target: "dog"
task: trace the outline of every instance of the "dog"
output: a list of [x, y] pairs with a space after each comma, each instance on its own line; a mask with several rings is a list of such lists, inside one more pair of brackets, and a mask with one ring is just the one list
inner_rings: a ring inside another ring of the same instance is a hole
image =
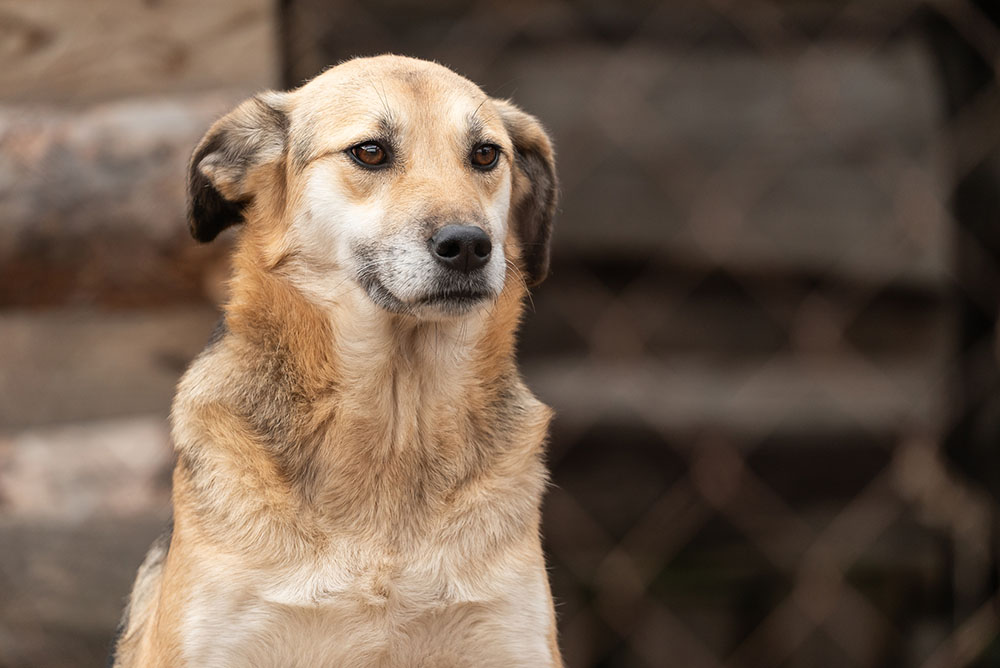
[[540, 538], [540, 503], [548, 481], [543, 449], [552, 412], [526, 389], [514, 360], [515, 338], [526, 294], [547, 275], [557, 184], [552, 143], [540, 123], [508, 101], [490, 98], [476, 85], [437, 63], [389, 55], [344, 61], [294, 91], [258, 93], [214, 124], [194, 151], [188, 174], [190, 232], [202, 243], [240, 223], [228, 299], [220, 326], [179, 383], [170, 418], [175, 451], [172, 530], [154, 543], [140, 568], [125, 610], [110, 666], [131, 667], [525, 667], [562, 666], [552, 600]]

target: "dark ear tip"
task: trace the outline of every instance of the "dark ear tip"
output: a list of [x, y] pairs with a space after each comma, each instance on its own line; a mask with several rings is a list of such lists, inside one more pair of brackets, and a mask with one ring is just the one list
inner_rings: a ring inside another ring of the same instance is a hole
[[199, 196], [198, 201], [192, 201], [189, 209], [188, 220], [189, 229], [193, 238], [202, 243], [212, 242], [224, 229], [242, 222], [247, 201], [233, 202], [225, 200], [216, 190], [212, 189]]
[[192, 161], [189, 174], [188, 227], [193, 238], [202, 243], [212, 242], [225, 228], [241, 222], [247, 201], [227, 201], [197, 166], [205, 151], [200, 151]]
[[532, 276], [528, 284], [528, 288], [535, 288], [542, 284], [549, 276], [549, 271], [547, 266], [542, 271], [534, 276]]
[[212, 228], [207, 225], [199, 224], [190, 216], [187, 223], [192, 237], [197, 241], [201, 243], [207, 243], [213, 241], [218, 235], [221, 230], [216, 228]]
[[537, 287], [547, 279], [550, 273], [550, 254], [548, 246], [548, 238], [542, 242], [544, 247], [535, 253], [529, 255], [526, 259], [525, 273], [526, 275], [526, 285], [529, 289]]

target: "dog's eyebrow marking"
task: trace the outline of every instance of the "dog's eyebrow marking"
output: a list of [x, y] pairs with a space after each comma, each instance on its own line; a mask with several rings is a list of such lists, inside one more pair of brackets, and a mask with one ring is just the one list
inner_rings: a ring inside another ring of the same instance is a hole
[[379, 139], [392, 140], [399, 134], [400, 124], [397, 115], [389, 105], [385, 89], [385, 81], [379, 82], [381, 86], [381, 91], [376, 84], [375, 80], [369, 77], [369, 81], [376, 96], [381, 103], [382, 107], [381, 111], [370, 114], [373, 118], [378, 129], [377, 134]]
[[386, 117], [392, 117], [393, 113], [388, 104], [387, 97], [385, 91], [385, 85], [383, 80], [381, 83], [381, 92], [380, 92], [373, 79], [369, 78], [369, 80], [372, 85], [373, 90], [375, 90], [376, 95], [381, 101]]
[[486, 133], [486, 129], [485, 124], [482, 119], [477, 116], [478, 108], [468, 116], [468, 134], [473, 138], [483, 137]]
[[378, 138], [387, 139], [391, 139], [399, 135], [400, 125], [396, 116], [391, 110], [387, 109], [383, 112], [375, 112], [370, 114], [374, 121], [374, 125], [377, 129], [375, 132]]
[[468, 115], [467, 121], [468, 125], [467, 132], [467, 140], [470, 150], [480, 144], [489, 143], [500, 145], [501, 143], [487, 127], [485, 120], [478, 115], [479, 112], [487, 100], [485, 98], [476, 109]]
[[484, 97], [482, 101], [477, 106], [470, 115], [470, 122], [481, 122], [478, 116], [479, 112], [485, 104], [489, 99], [488, 97]]
[[486, 108], [487, 113], [485, 118], [479, 113], [484, 109], [484, 105], [491, 99], [488, 97], [484, 97], [474, 110], [468, 114], [467, 119], [468, 131], [467, 133], [471, 144], [487, 142], [500, 144], [497, 139], [493, 137], [493, 133], [487, 126], [487, 121], [498, 119], [494, 110], [490, 108]]
[[371, 124], [357, 134], [348, 145], [325, 149], [318, 149], [314, 144], [315, 137], [311, 132], [308, 136], [301, 137], [293, 143], [292, 151], [295, 165], [300, 170], [313, 161], [344, 151], [358, 143], [368, 140], [378, 140], [386, 143], [390, 149], [395, 150], [396, 139], [400, 132], [400, 124], [396, 116], [390, 108], [384, 111], [378, 110], [366, 113], [367, 117], [371, 119]]

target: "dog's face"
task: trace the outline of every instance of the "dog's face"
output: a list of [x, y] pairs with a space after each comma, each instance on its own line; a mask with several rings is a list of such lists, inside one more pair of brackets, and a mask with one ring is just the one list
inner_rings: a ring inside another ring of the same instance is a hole
[[373, 304], [389, 312], [425, 318], [457, 317], [497, 298], [507, 283], [508, 271], [529, 286], [539, 283], [547, 272], [549, 241], [556, 189], [551, 143], [537, 121], [507, 102], [490, 99], [477, 86], [439, 65], [406, 58], [385, 56], [348, 61], [291, 93], [267, 93], [246, 102], [212, 128], [193, 155], [190, 173], [190, 224], [196, 239], [211, 240], [224, 228], [240, 221], [267, 227], [275, 263], [291, 257], [296, 268], [291, 277], [314, 297], [336, 299], [346, 282], [359, 288]]

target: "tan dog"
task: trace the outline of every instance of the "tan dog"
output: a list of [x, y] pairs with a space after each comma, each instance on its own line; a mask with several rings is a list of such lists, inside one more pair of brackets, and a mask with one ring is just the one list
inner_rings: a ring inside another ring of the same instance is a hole
[[525, 291], [545, 278], [556, 189], [552, 146], [537, 120], [441, 66], [408, 58], [384, 56], [342, 63], [293, 92], [259, 94], [216, 123], [196, 149], [190, 166], [190, 226], [195, 238], [208, 242], [229, 225], [243, 223], [224, 323], [181, 381], [171, 415], [178, 462], [173, 475], [173, 531], [154, 545], [138, 573], [111, 664], [120, 667], [517, 667], [561, 666], [553, 610], [539, 535], [539, 505], [547, 481], [542, 448], [551, 412], [524, 387], [512, 355]]

